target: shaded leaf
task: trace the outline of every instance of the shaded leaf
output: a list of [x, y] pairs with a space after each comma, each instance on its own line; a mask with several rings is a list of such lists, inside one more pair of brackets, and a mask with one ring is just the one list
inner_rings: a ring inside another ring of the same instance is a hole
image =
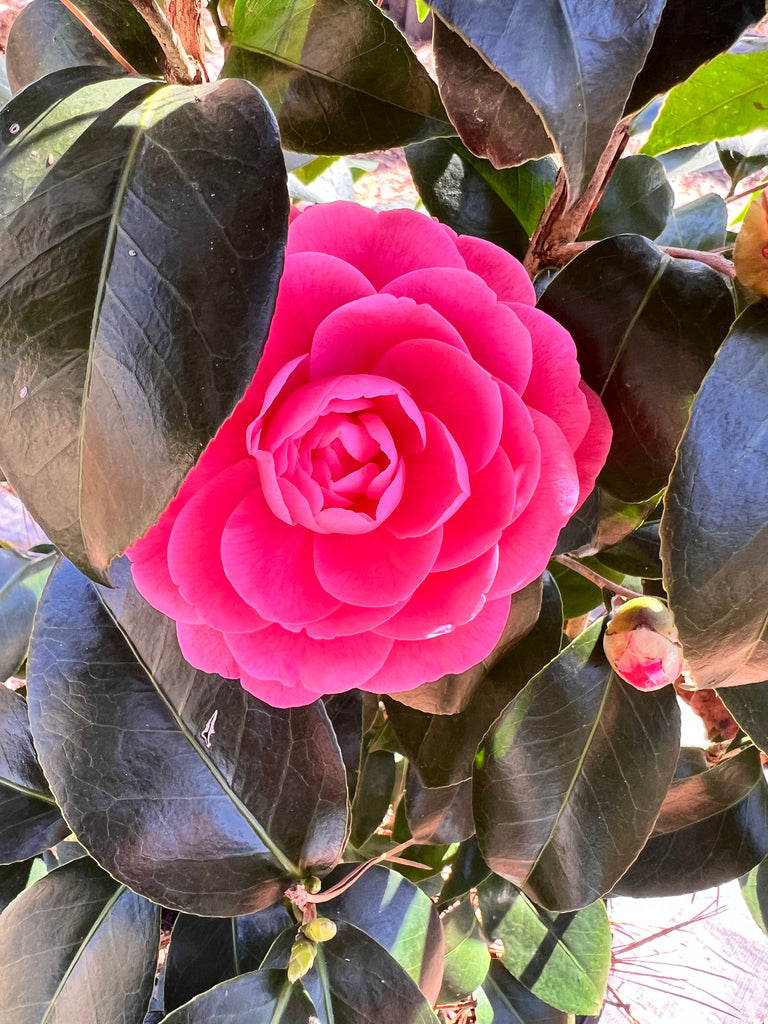
[[38, 555], [0, 547], [0, 682], [14, 675], [25, 659], [37, 604], [48, 576], [58, 556], [54, 553]]
[[578, 556], [592, 554], [618, 543], [635, 531], [655, 509], [660, 501], [660, 493], [642, 502], [625, 503], [598, 485], [560, 533], [554, 554], [571, 553]]
[[157, 518], [206, 443], [242, 395], [260, 355], [271, 318], [282, 262], [288, 208], [284, 167], [275, 123], [261, 95], [247, 82], [220, 82], [202, 86], [166, 86], [88, 66], [53, 73], [15, 97], [0, 117], [0, 465], [49, 537], [74, 559], [104, 572], [110, 560]]
[[451, 1003], [465, 999], [484, 982], [489, 969], [491, 959], [487, 942], [481, 932], [472, 901], [467, 897], [443, 916], [442, 921], [445, 940], [445, 970], [439, 997], [439, 1003]]
[[753, 131], [768, 129], [768, 106], [765, 102], [765, 82], [768, 75], [768, 51], [745, 53], [723, 53], [695, 71], [688, 79], [675, 87], [667, 96], [641, 152], [653, 156], [680, 147], [743, 135]]
[[764, 859], [754, 868], [750, 872], [739, 879], [742, 895], [749, 910], [755, 921], [764, 933], [768, 934], [768, 862]]
[[487, 998], [492, 1016], [485, 1019], [478, 1015], [478, 1024], [571, 1024], [572, 1019], [563, 1011], [557, 1009], [539, 999], [511, 975], [500, 961], [492, 960], [488, 974], [482, 986], [483, 991]]
[[26, 703], [22, 696], [0, 685], [0, 864], [23, 861], [35, 856], [64, 838], [71, 831], [63, 820], [40, 767], [31, 736]]
[[363, 696], [360, 690], [351, 690], [344, 693], [330, 695], [323, 699], [326, 709], [340, 748], [346, 772], [348, 792], [350, 801], [354, 799], [361, 763], [363, 716]]
[[163, 1018], [163, 1024], [210, 1024], [214, 1021], [218, 1024], [253, 1024], [256, 1020], [277, 1024], [312, 1024], [316, 1021], [315, 1008], [301, 985], [291, 985], [288, 981], [284, 970], [260, 970], [236, 978], [207, 991]]
[[[339, 921], [337, 934], [331, 940], [318, 945], [315, 966], [302, 980], [313, 1000], [322, 1024], [369, 1024], [373, 1022], [396, 1021], [400, 1024], [437, 1024], [437, 1019], [417, 985], [387, 951], [364, 931], [344, 921]], [[265, 960], [264, 968], [286, 968], [296, 930], [290, 930], [277, 939]]]
[[728, 216], [727, 209], [724, 201], [718, 194], [709, 194], [694, 200], [672, 211], [665, 227], [656, 240], [658, 246], [670, 246], [709, 251], [725, 245]]
[[763, 18], [765, 14], [764, 0], [720, 0], [717, 4], [707, 8], [705, 15], [698, 0], [666, 0], [649, 54], [633, 85], [627, 107], [628, 111], [640, 110], [656, 95], [667, 92], [671, 87], [684, 80], [700, 66], [731, 46], [746, 28]]
[[673, 783], [663, 805], [652, 836], [633, 865], [614, 888], [615, 894], [640, 897], [679, 895], [723, 884], [751, 870], [768, 854], [768, 784], [764, 778], [758, 748], [750, 747], [738, 755], [724, 759], [713, 767]]
[[735, 189], [736, 185], [743, 179], [765, 167], [768, 163], [768, 131], [759, 131], [740, 137], [729, 139], [724, 139], [717, 144], [718, 153], [721, 163], [732, 181], [731, 190]]
[[[11, 27], [6, 49], [8, 74], [13, 92], [17, 92], [35, 80], [57, 70], [84, 65], [98, 65], [116, 70], [121, 67], [108, 51], [76, 17], [58, 0], [32, 0], [20, 10]], [[78, 0], [78, 7], [107, 38], [138, 73], [149, 76], [163, 78], [165, 58], [162, 50], [145, 21], [128, 0]]]
[[385, 697], [384, 702], [391, 724], [404, 752], [424, 786], [435, 787], [454, 785], [471, 777], [475, 752], [486, 730], [509, 702], [537, 671], [559, 652], [562, 630], [562, 612], [559, 594], [551, 578], [547, 574], [540, 614], [535, 626], [504, 655], [473, 690], [472, 698], [462, 711], [449, 715], [434, 715], [404, 706], [392, 697]]
[[662, 579], [660, 555], [659, 523], [655, 521], [645, 523], [618, 543], [602, 549], [599, 553], [599, 561], [610, 569], [645, 579]]
[[601, 647], [602, 622], [596, 622], [528, 683], [494, 724], [478, 750], [474, 778], [475, 819], [480, 850], [491, 869], [519, 886], [539, 905], [563, 911], [584, 907], [608, 892], [633, 861], [649, 835], [673, 774], [679, 750], [679, 712], [672, 687], [649, 693], [633, 689], [612, 673]]
[[500, 961], [518, 981], [538, 998], [566, 1013], [599, 1014], [610, 967], [611, 933], [605, 906], [600, 900], [577, 912], [554, 914], [537, 907], [513, 885], [493, 875], [478, 886], [478, 896], [485, 930], [491, 939], [500, 939], [505, 947]]
[[393, 22], [367, 0], [236, 0], [232, 23], [232, 43], [221, 75], [245, 78], [258, 84], [277, 117], [283, 142], [287, 149], [316, 154], [340, 155], [387, 148], [453, 132], [439, 98], [436, 87]]
[[[251, 697], [234, 681], [199, 672], [186, 664], [176, 644], [174, 624], [148, 606], [133, 589], [99, 590], [65, 562], [52, 575], [41, 602], [30, 652], [28, 680], [32, 730], [44, 770], [69, 822], [83, 846], [117, 878], [165, 906], [216, 916], [257, 911], [277, 901], [289, 882], [311, 870], [322, 875], [338, 860], [346, 835], [346, 791], [343, 761], [322, 703], [299, 709], [276, 710]], [[206, 741], [202, 734], [215, 714], [215, 731]]]
[[363, 757], [357, 787], [351, 809], [351, 825], [350, 840], [354, 846], [360, 846], [369, 838], [382, 822], [386, 815], [391, 802], [396, 776], [395, 760], [392, 752], [385, 750], [368, 750]]
[[491, 874], [491, 870], [483, 859], [479, 850], [476, 837], [472, 836], [461, 844], [452, 861], [450, 873], [441, 889], [439, 903], [441, 909], [448, 907], [455, 900], [465, 895]]
[[609, 180], [606, 188], [581, 238], [586, 240], [597, 239], [622, 233], [635, 233], [653, 239], [663, 230], [674, 205], [674, 193], [663, 166], [657, 161], [641, 155], [635, 155], [619, 160]]
[[0, 865], [0, 914], [15, 897], [24, 890], [29, 881], [31, 866], [35, 862], [32, 859], [6, 865]]
[[665, 485], [688, 417], [690, 404], [731, 323], [734, 309], [727, 284], [714, 270], [692, 260], [672, 260], [643, 237], [628, 235], [597, 242], [566, 266], [547, 289], [538, 306], [558, 320], [574, 335], [584, 380], [600, 394], [613, 426], [613, 442], [599, 483], [619, 498], [632, 503], [652, 497]]
[[0, 1023], [9, 1024], [68, 1024], [76, 1020], [87, 1020], [99, 1024], [133, 1024], [143, 1018], [150, 1000], [157, 961], [160, 932], [160, 908], [121, 886], [88, 859], [81, 859], [53, 871], [19, 896], [0, 918]]
[[443, 845], [461, 842], [474, 834], [474, 822], [472, 814], [472, 797], [471, 780], [467, 779], [454, 785], [438, 788], [428, 788], [422, 785], [415, 770], [410, 765], [406, 779], [405, 808], [410, 833], [417, 842]]
[[726, 708], [755, 745], [765, 753], [768, 749], [768, 681], [754, 683], [744, 687], [724, 687], [718, 690], [718, 695]]
[[[611, 0], [597, 6], [572, 0], [563, 0], [544, 6], [535, 0], [523, 0], [511, 6], [503, 0], [489, 0], [481, 6], [466, 0], [433, 0], [431, 7], [478, 52], [483, 59], [520, 90], [528, 102], [535, 108], [562, 156], [574, 200], [586, 187], [625, 105], [635, 77], [646, 59], [663, 6], [663, 0]], [[542, 71], [542, 40], [547, 49], [546, 72]], [[514, 120], [507, 121], [507, 131], [512, 136], [518, 129]], [[543, 155], [541, 151], [524, 153], [523, 159]], [[596, 45], [596, 40], [609, 40], [611, 45]], [[441, 78], [449, 77], [445, 68]]]
[[495, 168], [513, 167], [550, 154], [555, 148], [538, 114], [520, 90], [489, 64], [477, 50], [436, 15], [433, 24], [433, 48], [437, 76], [442, 99], [463, 142], [472, 153], [488, 159]]
[[765, 471], [768, 448], [765, 432], [768, 391], [768, 308], [762, 303], [749, 307], [734, 325], [696, 399], [669, 484], [661, 526], [661, 545], [666, 591], [692, 675], [700, 687], [756, 682], [768, 679], [768, 641], [765, 637], [766, 602], [755, 597], [764, 594], [768, 576], [768, 536], [764, 527], [768, 516], [768, 486]]

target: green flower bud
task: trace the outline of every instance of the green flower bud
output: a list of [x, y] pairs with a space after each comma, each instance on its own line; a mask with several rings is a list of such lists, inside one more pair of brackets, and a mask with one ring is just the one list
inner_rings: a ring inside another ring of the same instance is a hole
[[306, 878], [303, 883], [308, 893], [313, 895], [320, 892], [322, 885], [321, 881], [318, 877], [311, 875]]
[[292, 945], [287, 972], [288, 979], [292, 984], [305, 976], [312, 967], [316, 956], [316, 947], [314, 943], [300, 936]]
[[337, 932], [337, 926], [335, 922], [327, 918], [319, 917], [306, 923], [303, 927], [303, 932], [307, 939], [317, 943], [326, 942], [333, 938]]
[[654, 690], [674, 682], [681, 673], [683, 666], [682, 652], [672, 613], [661, 600], [651, 597], [641, 597], [627, 601], [617, 609], [607, 627], [603, 641], [605, 654], [614, 671], [629, 684], [641, 690]]

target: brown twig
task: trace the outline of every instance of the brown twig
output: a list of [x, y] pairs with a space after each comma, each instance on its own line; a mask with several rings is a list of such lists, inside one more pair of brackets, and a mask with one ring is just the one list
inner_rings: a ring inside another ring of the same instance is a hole
[[599, 587], [610, 591], [620, 596], [630, 599], [641, 597], [641, 593], [626, 588], [610, 580], [568, 555], [562, 554], [553, 556], [552, 560], [578, 573]]
[[160, 45], [166, 57], [166, 81], [187, 85], [198, 84], [203, 81], [203, 71], [201, 66], [188, 55], [176, 32], [154, 0], [131, 0], [132, 4], [145, 21]]
[[106, 37], [80, 9], [70, 0], [61, 0], [61, 2], [87, 29], [91, 34], [110, 54], [127, 72], [134, 74], [138, 74], [136, 70], [120, 53], [111, 43]]
[[[685, 248], [666, 246], [659, 246], [659, 250], [674, 258], [696, 261], [709, 266], [713, 269], [733, 279], [736, 275], [733, 262], [716, 252], [694, 250]], [[594, 241], [574, 242], [564, 243], [550, 249], [548, 253], [549, 264], [553, 266], [562, 266], [593, 245]]]

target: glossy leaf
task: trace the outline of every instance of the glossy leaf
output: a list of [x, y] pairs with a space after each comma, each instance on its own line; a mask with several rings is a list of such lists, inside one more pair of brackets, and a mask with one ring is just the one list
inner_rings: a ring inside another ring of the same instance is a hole
[[751, 870], [768, 854], [768, 784], [764, 778], [758, 748], [750, 747], [740, 754], [723, 760], [713, 767], [673, 783], [663, 805], [652, 836], [636, 861], [614, 889], [615, 894], [639, 897], [679, 895], [723, 884]]
[[163, 1018], [163, 1024], [210, 1024], [215, 1021], [219, 1024], [253, 1024], [255, 1020], [271, 1024], [313, 1024], [317, 1019], [314, 1006], [301, 986], [289, 984], [284, 970], [261, 970], [243, 975], [207, 991]]
[[465, 999], [484, 982], [489, 969], [491, 959], [487, 942], [481, 932], [471, 899], [467, 897], [443, 916], [442, 921], [445, 940], [445, 972], [439, 998], [439, 1003], [451, 1003]]
[[[356, 927], [376, 941], [403, 969], [421, 989], [430, 1003], [435, 1000], [440, 989], [443, 966], [443, 938], [440, 924], [434, 905], [418, 887], [398, 873], [384, 866], [374, 866], [341, 895], [319, 906], [319, 913], [339, 923], [345, 922]], [[343, 879], [356, 865], [341, 865], [325, 880], [323, 888], [327, 889]]]
[[438, 788], [428, 788], [422, 785], [414, 768], [409, 766], [406, 781], [405, 806], [410, 833], [418, 843], [433, 843], [440, 845], [462, 842], [474, 834], [474, 822], [472, 814], [472, 797], [471, 780], [468, 779], [450, 786]]
[[396, 766], [392, 752], [385, 750], [368, 750], [362, 759], [358, 783], [351, 809], [351, 827], [350, 840], [354, 846], [361, 846], [381, 824], [386, 815], [391, 802], [396, 775]]
[[[10, 30], [7, 46], [7, 64], [9, 77], [14, 93], [52, 71], [84, 65], [98, 65], [117, 70], [121, 66], [110, 53], [74, 15], [58, 0], [32, 0], [19, 11]], [[78, 0], [78, 7], [107, 38], [139, 74], [161, 78], [164, 72], [165, 55], [145, 21], [128, 0]]]
[[31, 866], [35, 862], [31, 859], [5, 865], [0, 865], [0, 912], [1, 914], [14, 898], [25, 889], [29, 881]]
[[463, 142], [472, 153], [487, 160], [496, 168], [513, 167], [550, 154], [555, 148], [538, 114], [520, 90], [484, 60], [482, 55], [459, 34], [435, 15], [433, 25], [433, 48], [436, 71], [442, 99]]
[[64, 838], [71, 831], [62, 818], [39, 764], [31, 736], [26, 702], [21, 696], [0, 685], [0, 864], [23, 861], [35, 856]]
[[221, 82], [195, 87], [166, 86], [90, 66], [57, 72], [32, 85], [4, 108], [0, 121], [0, 465], [46, 533], [73, 559], [101, 570], [157, 518], [206, 443], [242, 395], [260, 355], [271, 318], [282, 261], [288, 209], [284, 167], [275, 123], [261, 95], [247, 82]]
[[724, 687], [718, 690], [718, 695], [726, 708], [755, 745], [765, 753], [768, 749], [768, 681], [754, 683], [744, 687]]
[[361, 764], [363, 715], [363, 693], [358, 690], [351, 690], [344, 693], [334, 694], [324, 698], [324, 704], [339, 744], [347, 776], [347, 783], [350, 802], [354, 799]]
[[600, 900], [577, 912], [553, 914], [537, 907], [510, 883], [492, 875], [477, 888], [485, 931], [492, 940], [500, 939], [505, 947], [500, 961], [518, 981], [538, 998], [562, 1011], [583, 1014], [597, 1014], [601, 1007], [610, 964], [611, 932], [605, 906]]
[[[321, 1024], [369, 1024], [373, 1022], [396, 1021], [400, 1024], [437, 1024], [437, 1018], [416, 984], [386, 950], [362, 930], [344, 921], [339, 921], [337, 935], [329, 941], [318, 945], [315, 965], [302, 980], [313, 999]], [[278, 938], [264, 961], [264, 968], [286, 968], [295, 931], [290, 930]], [[178, 1024], [174, 1019], [168, 1024]]]
[[474, 777], [475, 819], [480, 850], [492, 870], [513, 882], [539, 905], [563, 912], [586, 906], [609, 891], [636, 857], [650, 833], [674, 771], [679, 747], [679, 712], [672, 687], [649, 693], [632, 689], [611, 671], [602, 649], [600, 621], [583, 633], [524, 688], [489, 730], [478, 752]]
[[656, 241], [659, 246], [669, 246], [708, 251], [725, 246], [728, 215], [724, 200], [718, 195], [712, 193], [698, 198], [672, 211], [666, 225]]
[[163, 991], [165, 1012], [169, 1012], [210, 988], [240, 974], [257, 970], [272, 942], [293, 920], [282, 904], [279, 903], [258, 913], [232, 918], [203, 918], [181, 913], [174, 924], [165, 967]]
[[765, 103], [764, 87], [768, 70], [768, 51], [735, 54], [723, 53], [696, 71], [668, 94], [642, 151], [652, 156], [685, 146], [742, 135], [754, 131], [768, 129], [768, 107]]
[[465, 895], [491, 874], [491, 870], [483, 859], [479, 850], [476, 837], [473, 836], [461, 843], [451, 862], [449, 875], [442, 887], [440, 894], [439, 905], [441, 909], [445, 909], [458, 899]]
[[739, 879], [742, 895], [748, 908], [754, 919], [763, 932], [768, 933], [768, 862], [764, 860], [747, 874]]
[[[460, 34], [486, 62], [519, 89], [540, 116], [547, 131], [559, 149], [574, 199], [587, 185], [625, 105], [635, 77], [646, 59], [663, 7], [663, 0], [611, 0], [597, 5], [580, 3], [576, 0], [562, 0], [543, 6], [535, 0], [524, 0], [511, 6], [503, 0], [492, 0], [479, 6], [466, 0], [435, 0], [430, 4], [444, 22]], [[510, 119], [506, 129], [511, 136], [516, 132], [516, 123]], [[611, 39], [611, 46], [596, 46], [595, 39]], [[543, 68], [542, 41], [546, 41], [546, 62]], [[443, 69], [442, 80], [448, 77], [447, 68]], [[524, 158], [543, 154], [530, 152]]]
[[157, 902], [186, 911], [219, 916], [257, 911], [275, 902], [291, 880], [310, 870], [323, 875], [338, 860], [346, 835], [346, 791], [344, 770], [337, 743], [321, 703], [290, 710], [275, 710], [247, 694], [237, 683], [191, 669], [179, 653], [173, 623], [149, 607], [132, 589], [99, 590], [66, 562], [53, 573], [41, 603], [30, 653], [28, 683], [33, 735], [46, 776], [81, 844], [117, 878]]
[[661, 232], [666, 224], [674, 204], [674, 193], [663, 166], [651, 158], [637, 155], [626, 157], [618, 162], [597, 207], [581, 237], [586, 240], [597, 239], [622, 233], [635, 233], [653, 239]]
[[41, 554], [27, 553], [13, 549], [0, 547], [0, 682], [14, 675], [25, 659], [37, 604], [48, 576], [57, 558], [55, 553]]
[[599, 561], [609, 568], [630, 575], [648, 579], [661, 579], [659, 523], [655, 521], [646, 523], [617, 543], [599, 551]]
[[758, 131], [739, 138], [723, 139], [717, 146], [718, 152], [722, 165], [731, 179], [733, 190], [742, 179], [761, 170], [768, 164], [768, 131]]
[[746, 28], [763, 18], [765, 14], [764, 0], [721, 0], [716, 5], [708, 6], [705, 14], [698, 0], [666, 0], [650, 52], [634, 83], [627, 107], [628, 111], [640, 110], [656, 95], [664, 93], [678, 83], [683, 81], [700, 66], [731, 46]]
[[403, 750], [424, 786], [437, 787], [453, 785], [470, 778], [476, 750], [486, 730], [509, 702], [536, 673], [559, 652], [562, 630], [562, 611], [559, 595], [552, 579], [548, 576], [540, 614], [535, 626], [504, 655], [475, 688], [470, 702], [462, 711], [449, 715], [434, 715], [404, 706], [391, 697], [385, 697], [384, 702], [390, 721]]
[[453, 132], [441, 104], [436, 87], [393, 22], [367, 0], [236, 0], [232, 23], [232, 45], [224, 65], [223, 76], [248, 78], [260, 87], [277, 117], [284, 146], [292, 151], [336, 155], [389, 148]]
[[665, 485], [687, 420], [690, 404], [733, 319], [733, 306], [727, 284], [714, 270], [692, 260], [672, 260], [643, 237], [628, 235], [597, 242], [563, 269], [545, 292], [538, 306], [568, 328], [576, 343], [583, 377], [601, 396], [613, 426], [613, 442], [600, 481], [607, 490], [624, 501], [634, 502], [650, 498]]
[[764, 352], [768, 337], [768, 309], [763, 303], [752, 306], [737, 320], [695, 402], [670, 482], [661, 523], [662, 558], [667, 593], [690, 669], [699, 686], [724, 686], [768, 680], [768, 641], [765, 637], [765, 602], [754, 597], [764, 593], [768, 575], [768, 538], [764, 527], [768, 514], [768, 488], [764, 471], [768, 443], [765, 437], [768, 367]]
[[511, 975], [500, 961], [492, 960], [489, 972], [481, 988], [489, 1003], [490, 1014], [486, 1019], [477, 1014], [478, 1024], [571, 1024], [573, 1018], [539, 999]]
[[0, 918], [0, 1023], [9, 1024], [66, 1024], [79, 1019], [99, 1024], [133, 1024], [142, 1019], [149, 1005], [157, 962], [160, 931], [160, 908], [120, 885], [88, 859], [81, 859], [51, 872], [18, 897]]
[[658, 494], [645, 501], [626, 503], [612, 495], [598, 485], [560, 533], [554, 554], [571, 553], [578, 556], [594, 553], [617, 544], [632, 534], [654, 512], [662, 495]]

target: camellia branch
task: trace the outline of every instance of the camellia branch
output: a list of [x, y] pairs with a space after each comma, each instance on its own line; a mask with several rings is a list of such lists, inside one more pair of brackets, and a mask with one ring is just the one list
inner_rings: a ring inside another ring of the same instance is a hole
[[642, 596], [642, 594], [624, 587], [610, 580], [568, 555], [561, 554], [552, 556], [552, 560], [576, 572], [602, 589], [607, 589], [619, 596], [624, 597], [630, 600]]
[[154, 0], [131, 0], [132, 4], [146, 22], [164, 52], [166, 59], [166, 77], [168, 81], [188, 85], [201, 83], [204, 79], [203, 70], [200, 64], [189, 56], [175, 30]]
[[[733, 262], [717, 252], [704, 251], [668, 246], [659, 246], [659, 250], [672, 257], [681, 259], [694, 260], [709, 266], [720, 273], [732, 278], [737, 276]], [[586, 242], [572, 242], [553, 247], [548, 251], [548, 263], [552, 266], [562, 266], [595, 243], [593, 240]]]
[[138, 73], [133, 67], [119, 52], [106, 37], [80, 9], [70, 0], [61, 0], [61, 2], [88, 30], [91, 34], [110, 54], [127, 72], [134, 74]]

